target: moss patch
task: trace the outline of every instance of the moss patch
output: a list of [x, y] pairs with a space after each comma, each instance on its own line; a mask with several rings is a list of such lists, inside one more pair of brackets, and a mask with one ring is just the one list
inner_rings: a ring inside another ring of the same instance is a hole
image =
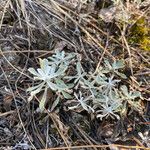
[[148, 25], [148, 23], [146, 19], [147, 18], [141, 17], [132, 27], [130, 30], [129, 42], [132, 44], [137, 44], [139, 45], [141, 49], [150, 51], [150, 38], [149, 33], [150, 35], [150, 29]]

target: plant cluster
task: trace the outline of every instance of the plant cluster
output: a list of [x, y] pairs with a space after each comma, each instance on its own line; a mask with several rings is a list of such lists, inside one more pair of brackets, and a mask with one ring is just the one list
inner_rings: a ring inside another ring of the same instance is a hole
[[71, 62], [71, 60], [74, 56], [74, 54], [68, 54], [66, 57], [64, 51], [62, 52], [55, 52], [57, 53], [47, 59], [39, 59], [40, 66], [41, 67], [37, 69], [37, 72], [34, 68], [30, 68], [28, 69], [30, 73], [34, 75], [34, 80], [39, 81], [36, 85], [27, 89], [28, 92], [30, 92], [30, 97], [27, 99], [30, 101], [32, 100], [34, 96], [44, 90], [42, 98], [40, 101], [40, 102], [39, 106], [42, 111], [44, 110], [48, 89], [50, 89], [55, 92], [58, 96], [57, 99], [57, 103], [59, 100], [61, 96], [62, 98], [62, 96], [67, 99], [72, 97], [71, 96], [69, 93], [69, 88], [70, 90], [73, 86], [73, 84], [71, 84], [64, 82], [64, 77], [66, 76], [66, 72]]
[[[127, 78], [126, 75], [121, 72], [125, 66], [123, 60], [115, 60], [112, 64], [106, 59], [96, 72], [92, 73], [86, 73], [83, 68], [81, 62], [75, 53], [66, 53], [63, 51], [61, 52], [57, 51], [57, 53], [46, 59], [40, 59], [40, 67], [36, 70], [33, 68], [29, 68], [29, 72], [34, 75], [34, 80], [40, 81], [35, 86], [27, 89], [30, 94], [29, 100], [33, 99], [35, 95], [42, 91], [43, 95], [39, 105], [40, 108], [43, 112], [44, 108], [48, 89], [52, 90], [57, 96], [57, 98], [54, 102], [55, 108], [59, 102], [59, 99], [66, 99], [71, 104], [68, 107], [69, 110], [86, 111], [89, 113], [93, 113], [96, 117], [101, 119], [109, 117], [115, 118], [119, 119], [121, 114], [130, 106], [133, 110], [141, 110], [140, 101], [141, 97], [141, 93], [138, 91], [130, 91], [126, 85], [123, 85], [121, 81]], [[74, 67], [76, 74], [74, 75], [68, 75], [68, 71], [73, 63], [77, 63]]]

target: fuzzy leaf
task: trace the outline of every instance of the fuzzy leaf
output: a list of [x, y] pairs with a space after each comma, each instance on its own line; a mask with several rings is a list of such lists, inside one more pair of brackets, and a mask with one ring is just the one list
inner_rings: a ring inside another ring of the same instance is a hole
[[51, 110], [52, 112], [56, 107], [58, 104], [60, 100], [60, 99], [59, 95], [56, 99], [56, 101], [55, 99], [52, 105]]
[[42, 70], [46, 71], [48, 66], [48, 60], [47, 59], [43, 59], [39, 58], [40, 66]]
[[127, 96], [128, 96], [128, 90], [126, 86], [124, 85], [120, 87], [122, 88], [121, 89], [124, 95]]
[[42, 89], [45, 83], [43, 81], [40, 85], [33, 87], [27, 89], [27, 91], [31, 92], [30, 93], [30, 97], [29, 95], [28, 101], [31, 101], [36, 94], [38, 94], [41, 90], [42, 92]]
[[137, 91], [133, 91], [135, 92], [132, 92], [131, 96], [133, 100], [134, 99], [138, 97], [141, 97], [141, 92]]
[[48, 84], [49, 88], [55, 91], [58, 89], [58, 86], [50, 81], [47, 81], [47, 86]]
[[41, 100], [40, 99], [39, 107], [42, 113], [44, 110], [47, 97], [47, 88], [45, 88], [45, 90]]
[[64, 97], [64, 98], [69, 99], [73, 98], [72, 97], [71, 95], [64, 91], [62, 91], [62, 93]]
[[114, 61], [114, 63], [112, 65], [113, 69], [115, 70], [119, 69], [124, 68], [125, 64], [124, 66], [124, 61], [122, 60], [116, 60], [118, 61]]
[[28, 71], [32, 74], [36, 76], [39, 76], [38, 72], [33, 68], [29, 68]]
[[117, 71], [114, 72], [119, 76], [124, 79], [127, 79], [127, 76], [124, 74]]

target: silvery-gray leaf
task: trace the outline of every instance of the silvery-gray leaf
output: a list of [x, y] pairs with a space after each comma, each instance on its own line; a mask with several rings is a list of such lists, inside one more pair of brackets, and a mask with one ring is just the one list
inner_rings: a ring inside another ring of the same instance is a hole
[[115, 90], [110, 90], [112, 91], [108, 93], [108, 96], [113, 100], [111, 101], [115, 100], [113, 101], [117, 100], [120, 100], [120, 96], [117, 90], [118, 89], [113, 89]]
[[31, 87], [30, 86], [27, 90], [27, 92], [35, 91], [33, 90], [40, 88], [38, 87], [44, 86], [45, 83], [43, 82], [35, 86]]
[[28, 71], [32, 74], [36, 76], [40, 77], [37, 71], [33, 68], [29, 68]]
[[107, 83], [104, 78], [98, 75], [97, 75], [95, 79], [96, 82], [101, 85], [106, 84], [107, 84]]
[[35, 90], [33, 92], [32, 90], [28, 99], [28, 101], [31, 101], [35, 95], [41, 91], [43, 87], [43, 83], [41, 83], [41, 85]]
[[80, 103], [84, 110], [88, 111], [88, 105], [82, 101], [80, 101]]
[[41, 80], [43, 77], [43, 81], [47, 76], [42, 69], [38, 68], [37, 70], [40, 76], [41, 76]]
[[44, 93], [41, 100], [40, 99], [39, 107], [42, 113], [44, 111], [46, 99], [47, 99], [47, 86], [44, 91]]
[[87, 73], [83, 72], [83, 69], [80, 62], [77, 62], [76, 67], [77, 73], [78, 74], [73, 77], [75, 79], [74, 82], [75, 83], [76, 83], [82, 79], [83, 79], [83, 78], [86, 74]]
[[119, 120], [120, 120], [120, 116], [114, 113], [113, 115]]
[[56, 76], [60, 76], [63, 75], [66, 70], [67, 70], [68, 66], [64, 65], [60, 65], [60, 66], [56, 73]]
[[70, 53], [72, 54], [68, 54], [68, 57], [67, 55], [65, 59], [67, 60], [71, 59], [76, 56], [75, 53]]
[[112, 110], [117, 111], [121, 105], [122, 104], [118, 102], [120, 101], [116, 101], [111, 105], [112, 109]]
[[51, 67], [49, 66], [47, 66], [44, 71], [46, 75], [49, 75], [50, 73]]
[[112, 68], [112, 67], [109, 62], [109, 61], [105, 59], [104, 61], [105, 63], [105, 67], [109, 69], [110, 71]]
[[58, 86], [50, 81], [47, 81], [47, 83], [50, 89], [54, 90], [54, 91], [58, 90]]
[[48, 60], [47, 59], [43, 59], [39, 58], [40, 66], [42, 70], [46, 70], [48, 66]]
[[105, 103], [105, 99], [103, 98], [104, 99], [98, 98], [94, 98], [93, 100], [93, 104], [94, 104], [96, 108], [96, 105], [102, 105], [100, 104]]
[[51, 111], [53, 111], [56, 107], [58, 104], [60, 100], [60, 99], [59, 95], [56, 99], [56, 101], [55, 99], [51, 107]]
[[54, 64], [58, 65], [63, 63], [64, 64], [69, 65], [69, 64], [71, 60], [75, 55], [71, 54], [73, 53], [69, 54], [67, 52], [65, 57], [65, 52], [64, 51], [60, 52], [61, 51], [56, 51], [56, 54], [55, 54], [51, 57], [48, 58], [52, 61], [48, 63], [50, 64]]
[[119, 76], [124, 79], [127, 79], [127, 76], [124, 74], [117, 71], [114, 72]]
[[73, 98], [72, 97], [70, 94], [64, 91], [62, 91], [62, 95], [63, 93], [64, 98], [69, 99]]
[[94, 83], [92, 83], [89, 81], [85, 79], [83, 79], [84, 84], [88, 86], [90, 88], [95, 88]]
[[49, 73], [50, 77], [50, 78], [54, 78], [56, 70], [56, 65], [51, 65]]
[[60, 89], [64, 90], [69, 88], [68, 87], [68, 86], [64, 83], [65, 82], [59, 79], [57, 79], [55, 80], [57, 85], [59, 88]]
[[117, 71], [114, 72], [119, 76], [124, 79], [127, 79], [127, 76], [124, 74]]
[[74, 87], [74, 84], [72, 83], [68, 83], [67, 85], [69, 89]]
[[129, 92], [128, 94], [128, 88], [124, 85], [120, 87], [122, 88], [121, 89], [124, 95], [127, 96], [128, 96]]
[[87, 105], [88, 109], [88, 111], [86, 112], [91, 113], [92, 112], [93, 113], [96, 111], [89, 105]]
[[[107, 79], [107, 76], [106, 78], [105, 73], [109, 73], [107, 72], [105, 72], [104, 68], [100, 66], [97, 72], [97, 75], [103, 77], [103, 79]], [[108, 69], [108, 71], [109, 71], [109, 70]]]
[[133, 100], [134, 99], [138, 97], [141, 97], [141, 92], [137, 91], [133, 91], [135, 92], [132, 92], [131, 96]]
[[114, 63], [112, 65], [113, 69], [115, 70], [119, 69], [124, 68], [125, 64], [124, 66], [124, 61], [122, 60], [118, 60], [114, 61]]
[[105, 116], [106, 118], [107, 114], [97, 114], [96, 116], [98, 119], [99, 117], [101, 121]]
[[76, 67], [78, 74], [82, 75], [80, 74], [82, 74], [82, 67], [80, 62], [77, 62]]
[[110, 107], [103, 105], [102, 104], [103, 108], [104, 109], [100, 110], [97, 111], [98, 115], [97, 113], [97, 118], [103, 119], [103, 117], [107, 117], [106, 118], [109, 116], [113, 118], [114, 115], [117, 119], [120, 119], [119, 115], [115, 114], [116, 110], [113, 110], [113, 107]]
[[109, 70], [107, 67], [103, 69], [102, 72], [104, 74], [106, 74], [110, 72], [110, 68]]
[[78, 107], [78, 105], [74, 106], [71, 106], [67, 108], [70, 110], [77, 109]]

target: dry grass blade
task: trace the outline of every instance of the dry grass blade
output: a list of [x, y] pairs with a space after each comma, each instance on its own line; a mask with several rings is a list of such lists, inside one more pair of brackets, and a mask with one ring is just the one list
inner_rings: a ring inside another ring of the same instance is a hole
[[11, 93], [15, 102], [16, 109], [19, 120], [24, 131], [27, 137], [30, 142], [30, 143], [34, 149], [36, 149], [33, 143], [32, 142], [32, 141], [28, 135], [22, 120], [20, 113], [20, 111], [17, 105], [17, 101], [11, 86], [10, 81], [9, 81], [7, 76], [4, 70], [3, 69], [3, 68], [0, 64], [0, 69], [1, 69], [5, 77], [9, 87]]
[[3, 23], [3, 21], [6, 11], [10, 4], [11, 0], [7, 0], [9, 1], [6, 1], [6, 3], [3, 9], [3, 11], [2, 16], [0, 22], [0, 30], [1, 30]]
[[15, 70], [21, 74], [22, 74], [30, 79], [33, 79], [31, 77], [26, 74], [25, 74], [13, 65], [6, 57], [3, 53], [3, 52], [0, 48], [0, 52], [3, 57], [10, 66]]
[[15, 113], [15, 111], [7, 111], [9, 112], [1, 113], [0, 112], [0, 117], [6, 116], [9, 115], [13, 113]]
[[25, 0], [16, 0], [16, 4], [17, 2], [20, 6], [20, 10], [21, 10], [24, 17], [25, 19], [27, 15], [25, 3]]
[[[90, 39], [93, 41], [95, 41], [93, 42], [99, 46], [99, 48], [100, 48], [104, 50], [105, 49], [96, 38], [95, 38], [85, 29], [83, 28], [85, 27], [83, 27], [75, 20], [66, 12], [62, 9], [58, 3], [52, 0], [51, 0], [52, 4], [56, 7], [56, 9], [66, 16], [67, 17], [79, 27], [81, 28], [81, 29], [89, 38]], [[110, 57], [114, 57], [107, 51], [106, 52]]]
[[129, 150], [132, 149], [149, 150], [149, 148], [142, 147], [138, 146], [129, 146], [123, 145], [111, 144], [109, 145], [87, 145], [79, 146], [65, 147], [54, 148], [44, 149], [42, 150], [67, 150], [68, 148], [71, 149], [78, 149], [76, 150], [83, 148], [93, 148], [91, 147], [100, 148], [111, 148], [116, 149], [114, 148], [119, 149], [125, 149]]
[[[70, 144], [69, 143], [69, 142], [65, 136], [62, 132], [61, 129], [60, 130], [57, 124], [59, 124], [57, 122], [59, 121], [56, 121], [56, 119], [57, 115], [55, 114], [50, 114], [48, 111], [48, 114], [51, 118], [52, 119], [54, 124], [60, 135], [65, 143], [66, 146], [67, 144], [68, 148]], [[70, 148], [67, 149], [70, 150]], [[55, 116], [56, 116], [56, 117], [55, 118]]]

